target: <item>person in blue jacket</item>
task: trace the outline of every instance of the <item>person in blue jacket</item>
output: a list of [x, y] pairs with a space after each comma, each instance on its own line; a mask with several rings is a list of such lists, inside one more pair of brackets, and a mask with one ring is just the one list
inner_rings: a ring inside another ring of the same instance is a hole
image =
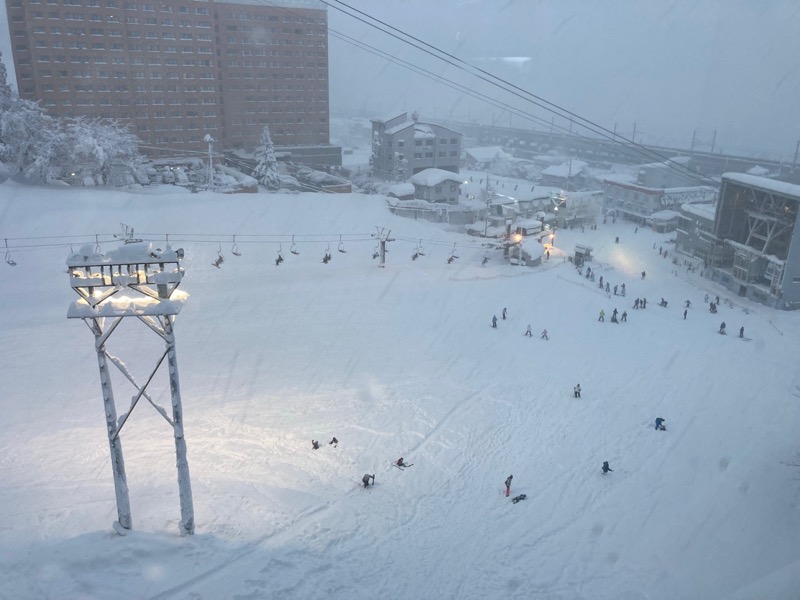
[[666, 429], [665, 424], [664, 426], [665, 419], [664, 419], [660, 417], [655, 419], [655, 429], [658, 430], [665, 431]]

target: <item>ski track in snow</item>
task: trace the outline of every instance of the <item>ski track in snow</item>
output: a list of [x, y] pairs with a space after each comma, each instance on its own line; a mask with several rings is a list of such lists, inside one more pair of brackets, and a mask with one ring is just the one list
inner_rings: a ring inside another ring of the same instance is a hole
[[[325, 266], [318, 264], [325, 244], [308, 243], [275, 268], [275, 246], [247, 245], [218, 270], [210, 266], [217, 245], [186, 244], [188, 302], [178, 321], [178, 355], [197, 524], [197, 535], [178, 539], [173, 445], [168, 425], [147, 403], [140, 403], [122, 435], [135, 529], [123, 539], [108, 532], [116, 511], [91, 338], [79, 323], [63, 319], [69, 296], [61, 250], [25, 254], [0, 291], [5, 320], [0, 358], [6, 413], [0, 428], [0, 542], [19, 551], [0, 560], [14, 597], [194, 598], [468, 598], [661, 599], [721, 597], [800, 559], [796, 549], [798, 496], [779, 461], [791, 459], [797, 440], [787, 426], [800, 418], [795, 396], [798, 382], [791, 345], [800, 332], [797, 314], [775, 312], [736, 298], [711, 316], [702, 294], [728, 296], [724, 290], [659, 258], [652, 244], [669, 238], [620, 223], [589, 232], [562, 230], [550, 261], [529, 272], [507, 266], [495, 256], [482, 267], [483, 250], [435, 225], [392, 217], [373, 196], [232, 198], [221, 215], [215, 195], [169, 196], [171, 202], [117, 192], [97, 207], [97, 190], [64, 190], [58, 202], [89, 206], [99, 216], [87, 225], [80, 209], [48, 216], [49, 201], [31, 196], [25, 206], [5, 200], [1, 226], [22, 224], [22, 235], [82, 234], [124, 218], [143, 230], [228, 230], [255, 222], [265, 231], [371, 231], [377, 222], [410, 239], [442, 240], [414, 263], [408, 258], [416, 242], [393, 242], [383, 270], [370, 258], [374, 241], [351, 246]], [[139, 382], [152, 364], [153, 336], [130, 325], [120, 337], [120, 356]], [[595, 246], [594, 270], [611, 284], [627, 283], [627, 297], [609, 295], [577, 273], [563, 256], [576, 242]], [[128, 406], [133, 387], [114, 374], [118, 410]], [[715, 332], [723, 318], [733, 333], [743, 323], [752, 345]], [[525, 492], [527, 499], [515, 505], [504, 495], [503, 480], [513, 473], [512, 496]], [[170, 406], [164, 386], [147, 390], [161, 406]], [[628, 311], [628, 323], [610, 324], [613, 307]], [[364, 472], [376, 473], [376, 486], [364, 491], [359, 480]], [[402, 472], [390, 465], [400, 454], [415, 466]], [[453, 241], [462, 242], [454, 265], [445, 264]], [[667, 418], [667, 432], [653, 430], [655, 416]], [[648, 297], [648, 309], [632, 310], [636, 296]], [[69, 346], [51, 344], [56, 335], [73, 341]], [[614, 472], [602, 475], [601, 461], [608, 459]], [[683, 320], [683, 300], [694, 303]], [[583, 398], [571, 397], [579, 381]], [[37, 294], [19, 294], [29, 283]], [[535, 337], [522, 336], [529, 322]], [[32, 398], [29, 381], [39, 380]], [[596, 322], [602, 307], [608, 320]]]

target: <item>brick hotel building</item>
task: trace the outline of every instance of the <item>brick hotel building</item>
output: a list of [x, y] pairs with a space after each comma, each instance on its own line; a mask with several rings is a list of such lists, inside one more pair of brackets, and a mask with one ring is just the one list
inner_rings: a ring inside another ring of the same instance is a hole
[[68, 117], [80, 116], [113, 118], [129, 124], [143, 143], [142, 151], [152, 155], [173, 155], [208, 148], [203, 140], [206, 133], [216, 138], [216, 149], [251, 149], [259, 145], [263, 126], [268, 124], [275, 147], [294, 148], [298, 153], [325, 155], [329, 140], [328, 34], [326, 9], [314, 0], [6, 0], [14, 61], [20, 98], [37, 101], [50, 115]]

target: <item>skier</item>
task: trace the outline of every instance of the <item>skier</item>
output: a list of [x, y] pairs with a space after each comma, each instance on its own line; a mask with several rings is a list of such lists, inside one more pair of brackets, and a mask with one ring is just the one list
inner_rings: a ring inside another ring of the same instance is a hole
[[660, 302], [659, 305], [663, 307], [667, 307], [668, 302], [662, 297]]
[[604, 319], [605, 313], [603, 309], [602, 308], [599, 314], [599, 318], [598, 321], [604, 322]]
[[709, 297], [708, 293], [705, 293], [704, 298], [704, 302], [707, 303], [708, 303], [709, 299]]
[[604, 287], [603, 282], [603, 277], [601, 274], [599, 281], [599, 287], [602, 288]]
[[610, 293], [610, 285], [607, 281], [605, 287], [605, 292], [608, 293]]
[[370, 478], [372, 481], [373, 486], [375, 478], [374, 474], [370, 475], [371, 474], [365, 474], [362, 479], [363, 486], [364, 488], [368, 488], [370, 484]]
[[691, 303], [690, 300], [687, 299], [685, 302], [685, 308], [687, 308], [691, 307]]
[[315, 450], [319, 449], [320, 446], [318, 441], [314, 440], [312, 440], [312, 448]]
[[687, 316], [688, 310], [688, 309], [685, 309], [683, 313], [683, 318], [685, 321]]
[[331, 441], [330, 440], [329, 445], [337, 445], [338, 443], [338, 439], [335, 437], [333, 437]]
[[547, 329], [544, 329], [541, 334], [540, 338], [545, 340], [549, 340]]
[[647, 302], [646, 298], [642, 298], [641, 303], [640, 301], [640, 306], [642, 309], [646, 309], [646, 306]]
[[509, 475], [507, 479], [505, 480], [506, 492], [506, 493], [507, 498], [510, 494], [510, 488], [513, 477], [513, 475]]
[[626, 295], [626, 286], [624, 282], [622, 285], [621, 283], [621, 295], [624, 296]]
[[493, 328], [497, 328], [497, 318], [495, 314], [492, 319], [492, 326]]
[[616, 295], [617, 295], [618, 285], [615, 285], [613, 289], [613, 294]]
[[722, 322], [720, 326], [719, 333], [721, 334], [725, 334], [726, 332], [725, 330], [726, 326], [725, 322]]
[[530, 337], [532, 337], [532, 331], [531, 326], [532, 325], [528, 324], [526, 331], [524, 335]]
[[638, 309], [639, 308], [640, 300], [639, 298], [636, 298], [633, 307], [634, 309]]
[[744, 327], [742, 326], [739, 331], [739, 338], [743, 339], [744, 337]]
[[502, 319], [505, 320], [506, 320], [507, 314], [507, 309], [505, 308], [503, 308], [502, 313]]
[[718, 294], [715, 298], [715, 304], [718, 306], [720, 302], [720, 300]]
[[576, 398], [580, 398], [581, 396], [581, 388], [580, 384], [577, 384], [574, 388], [574, 397]]
[[644, 280], [646, 276], [646, 271], [642, 271], [641, 274], [641, 279]]
[[665, 424], [664, 426], [665, 419], [659, 417], [655, 419], [655, 430], [665, 431], [666, 429]]
[[608, 473], [609, 472], [613, 472], [613, 471], [610, 467], [608, 461], [604, 461], [603, 463], [602, 470], [604, 474]]
[[616, 319], [618, 312], [617, 308], [614, 308], [612, 314], [612, 319]]
[[396, 465], [399, 467], [403, 467], [407, 466], [404, 462], [404, 461], [403, 457], [401, 457], [396, 461]]
[[623, 322], [627, 322], [627, 312], [625, 311], [624, 310], [621, 316], [621, 321]]

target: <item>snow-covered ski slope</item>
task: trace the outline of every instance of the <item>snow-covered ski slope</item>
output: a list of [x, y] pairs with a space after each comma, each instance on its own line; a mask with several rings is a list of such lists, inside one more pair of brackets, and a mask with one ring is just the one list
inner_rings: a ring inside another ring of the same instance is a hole
[[[75, 299], [63, 263], [70, 248], [51, 247], [13, 253], [18, 266], [0, 265], [0, 574], [0, 599], [246, 598], [449, 599], [794, 599], [800, 594], [800, 484], [797, 470], [787, 466], [799, 449], [800, 313], [777, 312], [742, 300], [657, 254], [669, 237], [621, 223], [599, 224], [597, 231], [558, 231], [552, 259], [539, 268], [512, 267], [493, 254], [485, 267], [477, 241], [434, 224], [392, 217], [380, 195], [193, 195], [167, 188], [146, 192], [38, 188], [7, 182], [0, 187], [0, 238], [110, 234], [126, 222], [138, 233], [214, 234], [226, 259], [216, 270], [217, 243], [177, 242], [186, 249], [184, 289], [191, 295], [175, 326], [197, 533], [181, 539], [174, 448], [169, 426], [150, 405], [140, 401], [122, 433], [134, 528], [125, 538], [112, 532], [116, 509], [93, 337], [81, 321], [65, 319], [68, 304]], [[108, 348], [142, 382], [164, 345], [140, 322], [128, 319], [111, 337]], [[608, 297], [564, 260], [578, 242], [595, 248], [594, 270], [612, 285], [626, 283], [627, 298]], [[364, 233], [366, 242], [351, 243], [322, 265], [327, 242], [301, 242], [293, 256], [284, 236], [319, 234], [321, 239]], [[375, 225], [392, 229], [385, 270], [373, 258]], [[240, 242], [245, 234], [283, 236], [284, 263], [276, 268], [277, 244]], [[126, 410], [135, 389], [115, 372], [114, 386], [119, 412]], [[149, 391], [156, 402], [169, 408], [167, 374], [159, 371]], [[751, 343], [716, 333], [723, 319], [732, 333], [743, 325]], [[513, 473], [512, 496], [527, 494], [527, 501], [513, 505], [502, 484]], [[702, 301], [706, 292], [723, 300], [715, 316]], [[628, 311], [628, 323], [609, 323], [613, 308]], [[376, 473], [376, 485], [366, 491], [359, 485], [363, 473]], [[416, 466], [405, 472], [391, 466], [400, 455]], [[427, 253], [415, 261], [409, 259], [420, 239]], [[652, 421], [664, 416], [669, 431], [655, 432]], [[648, 298], [647, 310], [632, 310], [636, 296]], [[242, 257], [229, 253], [235, 233]], [[453, 242], [460, 258], [447, 265]], [[605, 459], [614, 472], [600, 474]], [[684, 300], [693, 304], [683, 320]], [[583, 398], [572, 398], [578, 382]]]

